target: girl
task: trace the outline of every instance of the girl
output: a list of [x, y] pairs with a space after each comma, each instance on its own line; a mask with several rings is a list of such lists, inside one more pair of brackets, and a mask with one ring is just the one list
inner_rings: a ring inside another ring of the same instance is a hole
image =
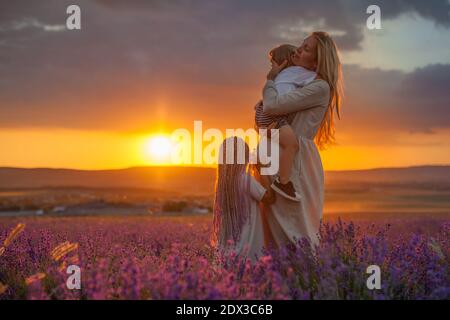
[[[231, 137], [224, 140], [220, 148], [219, 161], [215, 191], [213, 230], [212, 243], [223, 252], [232, 251], [249, 258], [254, 261], [261, 255], [264, 244], [264, 233], [261, 215], [259, 205], [260, 200], [266, 204], [270, 204], [274, 202], [274, 195], [270, 188], [267, 191], [253, 176], [249, 174], [249, 147], [241, 138], [235, 137]], [[245, 156], [245, 161], [238, 161], [238, 150], [244, 150]], [[257, 170], [254, 170], [258, 178], [265, 179], [269, 178], [264, 176], [259, 176]], [[232, 161], [224, 161], [224, 159], [229, 160], [231, 157]], [[264, 182], [270, 185], [269, 181]]]

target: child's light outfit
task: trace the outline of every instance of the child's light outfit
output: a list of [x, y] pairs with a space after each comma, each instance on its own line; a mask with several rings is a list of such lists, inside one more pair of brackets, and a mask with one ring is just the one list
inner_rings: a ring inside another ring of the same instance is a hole
[[233, 250], [239, 255], [244, 255], [252, 261], [256, 261], [262, 254], [264, 246], [264, 232], [259, 204], [267, 190], [252, 176], [248, 174], [242, 176], [241, 184], [242, 183], [249, 187], [246, 195], [250, 205], [249, 209], [250, 211], [248, 219], [241, 229], [241, 233], [238, 241], [233, 247], [221, 248], [224, 250]]
[[[286, 94], [298, 88], [303, 87], [311, 82], [316, 78], [317, 74], [314, 72], [299, 66], [292, 66], [284, 69], [277, 75], [274, 81], [275, 82], [275, 86], [279, 96]], [[278, 115], [268, 114], [263, 111], [263, 105], [261, 104], [256, 108], [255, 117], [255, 123], [260, 128], [265, 128], [275, 121], [277, 124], [275, 128], [280, 129], [283, 125], [288, 125], [288, 115]]]

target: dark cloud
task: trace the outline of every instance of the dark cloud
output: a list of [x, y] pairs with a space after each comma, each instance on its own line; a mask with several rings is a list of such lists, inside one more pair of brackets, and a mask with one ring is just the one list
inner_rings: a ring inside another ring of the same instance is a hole
[[442, 65], [438, 64], [417, 69], [409, 73], [398, 71], [385, 71], [378, 69], [364, 69], [357, 66], [347, 66], [344, 73], [346, 80], [346, 100], [344, 106], [344, 122], [342, 126], [357, 127], [381, 131], [386, 130], [390, 132], [395, 131], [432, 133], [434, 129], [450, 127], [450, 92], [447, 87], [450, 80], [450, 65]]
[[[138, 0], [125, 1], [117, 0], [96, 0], [101, 4], [114, 9], [146, 12], [150, 10], [174, 14], [191, 15], [200, 23], [205, 23], [213, 29], [224, 24], [235, 38], [240, 38], [239, 32], [234, 32], [239, 28], [244, 31], [242, 35], [246, 37], [245, 26], [252, 26], [251, 31], [257, 30], [266, 35], [270, 34], [270, 30], [278, 26], [293, 27], [306, 24], [312, 27], [321, 27], [327, 30], [335, 30], [341, 33], [335, 37], [340, 47], [345, 50], [357, 49], [363, 38], [362, 30], [367, 18], [366, 9], [369, 5], [376, 4], [381, 7], [383, 19], [393, 19], [404, 13], [415, 13], [440, 25], [446, 27], [450, 27], [450, 3], [446, 0], [433, 0], [429, 1], [417, 0], [379, 0], [375, 2], [371, 0], [324, 0], [320, 1], [292, 0], [277, 1], [269, 0], [249, 0], [243, 1], [239, 0], [215, 1], [184, 1], [180, 0], [170, 1], [156, 0], [152, 1]], [[300, 39], [308, 33], [298, 29], [294, 39]], [[248, 42], [248, 37], [243, 39]]]
[[[384, 0], [375, 2], [383, 9], [382, 14], [387, 18], [394, 18], [400, 14], [405, 13], [416, 13], [425, 18], [434, 21], [436, 24], [448, 27], [450, 24], [450, 5], [449, 1], [445, 0], [430, 1], [414, 0]], [[369, 0], [364, 2], [367, 4], [374, 2]]]
[[450, 79], [450, 65], [436, 64], [421, 68], [408, 75], [401, 84], [398, 93], [398, 97], [401, 97], [403, 107], [404, 105], [405, 118], [413, 118], [412, 129], [417, 125], [418, 130], [432, 131], [433, 128], [446, 127], [450, 127], [450, 90], [448, 90]]

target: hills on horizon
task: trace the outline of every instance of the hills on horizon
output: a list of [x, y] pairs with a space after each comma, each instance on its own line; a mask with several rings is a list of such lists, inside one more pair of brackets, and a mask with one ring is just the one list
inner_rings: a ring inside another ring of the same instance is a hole
[[[0, 189], [17, 189], [59, 187], [113, 188], [142, 188], [193, 194], [208, 194], [213, 192], [216, 168], [188, 167], [150, 166], [148, 167], [133, 167], [124, 169], [100, 170], [59, 169], [45, 168], [26, 168], [0, 167]], [[343, 184], [363, 184], [367, 183], [374, 184], [409, 184], [430, 186], [430, 185], [450, 188], [450, 165], [443, 165], [439, 166], [421, 166], [398, 168], [380, 168], [363, 170], [325, 171], [325, 183], [330, 185]]]

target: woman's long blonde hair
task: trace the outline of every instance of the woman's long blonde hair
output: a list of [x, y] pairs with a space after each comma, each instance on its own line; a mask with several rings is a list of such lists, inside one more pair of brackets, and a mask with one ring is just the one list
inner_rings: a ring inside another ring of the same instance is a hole
[[317, 67], [316, 72], [318, 76], [327, 82], [330, 87], [330, 98], [327, 109], [315, 138], [316, 143], [319, 149], [324, 149], [328, 146], [333, 144], [336, 142], [335, 135], [335, 124], [334, 111], [340, 120], [341, 116], [342, 101], [344, 93], [343, 82], [342, 66], [339, 55], [338, 49], [334, 41], [328, 33], [319, 31], [320, 32], [313, 32], [312, 35], [317, 41]]

